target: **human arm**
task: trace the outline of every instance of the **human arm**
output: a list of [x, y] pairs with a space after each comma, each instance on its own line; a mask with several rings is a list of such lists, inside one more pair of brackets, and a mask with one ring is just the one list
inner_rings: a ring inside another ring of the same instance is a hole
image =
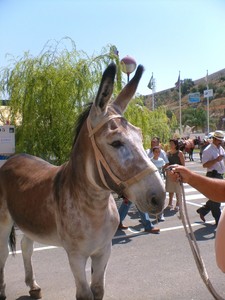
[[179, 156], [181, 164], [182, 165], [184, 166], [185, 164], [185, 159], [182, 151], [179, 151]]
[[168, 161], [167, 153], [163, 150], [161, 149], [160, 153], [160, 157], [164, 160], [166, 164], [169, 164], [169, 159]]
[[222, 161], [222, 159], [225, 157], [222, 155], [220, 155], [214, 159], [208, 161], [204, 163], [203, 162], [203, 167], [206, 168], [210, 168], [216, 163]]
[[165, 170], [169, 165], [169, 163], [167, 163], [163, 166], [163, 170]]
[[174, 180], [179, 179], [183, 180], [182, 181], [187, 183], [198, 190], [200, 192], [206, 196], [207, 198], [211, 199], [216, 202], [225, 202], [225, 183], [223, 180], [219, 179], [211, 178], [200, 175], [191, 171], [185, 167], [184, 166], [176, 165], [172, 165], [169, 174]]

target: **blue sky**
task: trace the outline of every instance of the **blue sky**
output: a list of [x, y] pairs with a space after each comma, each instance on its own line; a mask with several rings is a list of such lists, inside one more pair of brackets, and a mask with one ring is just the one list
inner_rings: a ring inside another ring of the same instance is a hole
[[181, 79], [190, 78], [194, 80], [205, 76], [207, 68], [209, 74], [225, 68], [225, 39], [224, 35], [225, 23], [225, 0], [116, 0], [0, 0], [0, 68], [5, 67], [8, 63], [7, 53], [17, 57], [22, 57], [27, 50], [34, 56], [40, 53], [47, 41], [52, 40], [59, 40], [66, 36], [70, 37], [75, 42], [77, 50], [81, 50], [90, 55], [100, 53], [103, 48], [110, 44], [116, 45], [121, 59], [127, 55], [132, 56], [138, 64], [144, 64], [145, 72], [139, 85], [138, 92], [145, 95], [152, 92], [146, 87], [153, 71], [156, 82], [156, 91], [172, 87], [177, 80], [179, 72], [181, 72]]

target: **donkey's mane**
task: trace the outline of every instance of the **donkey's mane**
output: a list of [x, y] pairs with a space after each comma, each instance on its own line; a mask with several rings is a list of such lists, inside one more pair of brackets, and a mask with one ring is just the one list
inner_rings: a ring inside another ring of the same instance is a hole
[[74, 132], [75, 132], [73, 144], [74, 147], [75, 144], [81, 129], [89, 114], [91, 107], [93, 103], [87, 103], [89, 104], [85, 105], [85, 109], [80, 113], [76, 120]]
[[[66, 168], [67, 170], [68, 162], [64, 164], [63, 164], [60, 169], [58, 173], [56, 175], [54, 181], [54, 187], [53, 185], [54, 191], [54, 197], [57, 203], [59, 203], [61, 190], [66, 178], [65, 172]], [[92, 103], [88, 103], [84, 108], [83, 110], [78, 116], [75, 123], [74, 133], [74, 137], [73, 146], [73, 148], [75, 144], [80, 132], [82, 127], [88, 116], [92, 105]], [[72, 154], [74, 152], [71, 152], [71, 156]]]

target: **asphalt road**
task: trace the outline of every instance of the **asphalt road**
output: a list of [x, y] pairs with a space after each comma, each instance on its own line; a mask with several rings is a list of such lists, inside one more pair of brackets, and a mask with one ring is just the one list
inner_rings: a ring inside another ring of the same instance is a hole
[[[165, 213], [165, 221], [157, 224], [161, 230], [160, 235], [144, 234], [135, 206], [131, 208], [129, 214], [125, 220], [126, 225], [130, 226], [129, 230], [117, 232], [113, 240], [112, 252], [106, 275], [106, 287], [104, 300], [141, 300], [145, 299], [160, 300], [209, 300], [214, 299], [205, 286], [199, 274], [178, 213], [172, 211]], [[43, 300], [64, 300], [75, 299], [75, 285], [64, 250], [60, 248], [49, 248], [39, 244], [35, 244], [35, 251], [33, 255], [33, 262], [37, 281], [42, 288]], [[211, 214], [207, 215], [207, 223], [202, 223], [195, 210], [207, 199], [189, 186], [185, 184], [185, 191], [190, 221], [192, 225], [209, 277], [216, 291], [225, 299], [225, 276], [216, 266], [214, 250], [215, 228]], [[5, 274], [7, 299], [12, 300], [28, 300], [28, 289], [24, 282], [24, 274], [22, 258], [19, 252], [15, 258], [10, 255], [7, 261]], [[197, 154], [194, 162], [187, 162], [187, 166], [194, 171], [204, 174], [205, 172], [202, 168]], [[87, 276], [90, 280], [90, 261], [87, 266]], [[17, 235], [19, 240], [22, 232], [18, 231]]]

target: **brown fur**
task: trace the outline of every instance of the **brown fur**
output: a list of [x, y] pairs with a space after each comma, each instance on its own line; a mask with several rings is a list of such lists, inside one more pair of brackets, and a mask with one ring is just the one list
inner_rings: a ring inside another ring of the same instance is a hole
[[[32, 156], [23, 154], [21, 155], [16, 155], [8, 160], [6, 164], [0, 169], [1, 178], [0, 185], [0, 189], [3, 190], [10, 181], [10, 187], [7, 191], [4, 191], [4, 199], [7, 195], [7, 203], [8, 209], [15, 223], [20, 227], [39, 235], [48, 235], [56, 226], [54, 218], [54, 212], [53, 208], [51, 209], [53, 199], [51, 195], [50, 187], [52, 186], [54, 176], [59, 169], [42, 160]], [[31, 215], [31, 208], [34, 213]], [[15, 202], [15, 194], [17, 200]], [[45, 202], [47, 198], [49, 202]]]

